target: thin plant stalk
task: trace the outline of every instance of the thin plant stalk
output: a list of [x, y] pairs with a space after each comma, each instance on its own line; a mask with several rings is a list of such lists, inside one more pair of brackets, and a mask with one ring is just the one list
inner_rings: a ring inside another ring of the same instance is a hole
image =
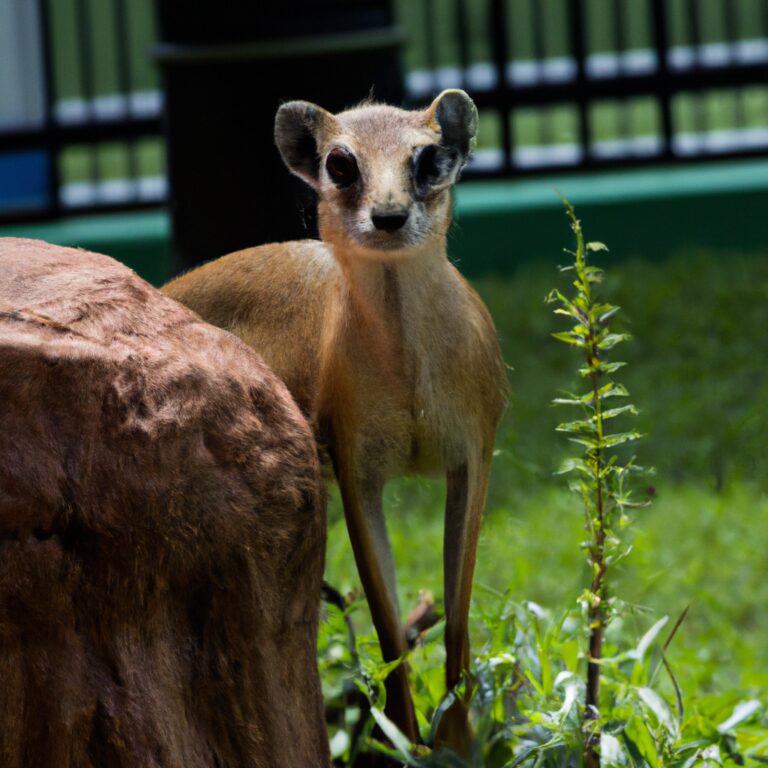
[[631, 463], [621, 466], [610, 453], [609, 449], [640, 437], [636, 432], [606, 434], [606, 422], [624, 413], [638, 413], [632, 405], [606, 409], [604, 402], [608, 397], [627, 397], [627, 389], [611, 380], [611, 374], [624, 364], [605, 360], [605, 351], [627, 338], [626, 334], [611, 333], [607, 323], [619, 308], [595, 301], [591, 287], [603, 280], [603, 271], [587, 263], [587, 252], [607, 250], [602, 243], [585, 243], [581, 226], [570, 203], [564, 201], [576, 240], [573, 265], [562, 268], [575, 274], [576, 296], [571, 300], [558, 291], [550, 293], [550, 300], [560, 304], [555, 312], [569, 317], [575, 324], [569, 331], [554, 334], [556, 338], [578, 348], [583, 355], [585, 364], [579, 369], [579, 374], [589, 382], [589, 390], [584, 394], [556, 400], [558, 404], [577, 405], [586, 415], [583, 419], [558, 425], [558, 430], [569, 433], [572, 441], [584, 447], [583, 457], [567, 461], [562, 472], [575, 472], [581, 477], [572, 486], [581, 494], [589, 540], [586, 544], [592, 575], [590, 588], [581, 599], [587, 610], [588, 650], [584, 721], [585, 730], [584, 761], [588, 768], [600, 766], [600, 693], [602, 648], [605, 631], [611, 617], [608, 571], [610, 563], [621, 557], [619, 538], [613, 533], [615, 512], [623, 515], [625, 508], [633, 506], [623, 484], [624, 476], [638, 468]]
[[[586, 270], [585, 247], [581, 225], [568, 205], [573, 229], [577, 242], [575, 268], [584, 300], [585, 353], [594, 409], [595, 443], [586, 456], [587, 465], [592, 474], [594, 495], [594, 511], [591, 524], [592, 532], [590, 554], [593, 575], [590, 592], [591, 596], [587, 611], [589, 632], [585, 718], [592, 720], [599, 719], [600, 703], [600, 662], [606, 622], [604, 607], [606, 603], [607, 565], [605, 558], [605, 519], [603, 479], [604, 445], [603, 404], [599, 393], [601, 375], [599, 342], [600, 328], [595, 328], [591, 319], [594, 304], [589, 276]], [[599, 730], [593, 730], [587, 737], [585, 744], [585, 765], [589, 768], [600, 766], [600, 757], [597, 749], [600, 737]]]

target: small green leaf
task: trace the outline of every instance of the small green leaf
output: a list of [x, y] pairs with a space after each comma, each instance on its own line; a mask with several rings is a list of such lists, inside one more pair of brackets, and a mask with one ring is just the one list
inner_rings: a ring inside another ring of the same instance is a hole
[[555, 473], [557, 475], [565, 474], [576, 471], [586, 474], [591, 474], [589, 469], [583, 460], [576, 458], [568, 458], [563, 461], [558, 469]]
[[405, 657], [403, 656], [389, 662], [382, 662], [376, 665], [375, 669], [371, 670], [370, 672], [372, 679], [378, 682], [383, 682], [395, 668], [399, 667], [400, 665], [404, 663]]
[[675, 692], [677, 713], [679, 721], [682, 721], [684, 717], [684, 708], [682, 692], [672, 668], [662, 650], [661, 659], [662, 657], [662, 662], [671, 680]]
[[609, 448], [639, 439], [643, 436], [642, 433], [636, 432], [631, 432], [619, 434], [605, 435], [602, 440], [602, 447]]
[[556, 339], [583, 349], [587, 345], [582, 338], [570, 331], [554, 333], [551, 335]]
[[717, 726], [718, 733], [725, 733], [749, 718], [763, 706], [758, 700], [749, 700], [737, 704], [733, 712], [729, 718]]
[[627, 764], [627, 756], [618, 739], [614, 736], [604, 731], [600, 736], [600, 750], [601, 766], [623, 766]]
[[677, 731], [677, 725], [673, 716], [666, 702], [652, 689], [645, 687], [638, 687], [637, 690], [638, 695], [642, 701], [653, 714], [661, 725], [673, 736]]
[[642, 718], [635, 716], [628, 721], [625, 727], [625, 737], [633, 744], [648, 763], [651, 768], [656, 768], [659, 764], [658, 754], [653, 736], [649, 731], [646, 723]]
[[626, 362], [617, 361], [615, 362], [606, 362], [604, 361], [601, 366], [601, 370], [605, 373], [613, 373], [626, 365]]
[[562, 405], [584, 405], [583, 399], [565, 398], [555, 398], [552, 402], [553, 404]]
[[566, 306], [570, 306], [571, 302], [557, 289], [554, 289], [549, 292], [545, 298], [545, 302], [551, 303], [557, 301], [561, 303]]
[[586, 249], [593, 252], [602, 251], [609, 251], [608, 247], [604, 243], [597, 241], [591, 241], [586, 244]]
[[621, 309], [617, 306], [612, 307], [606, 307], [604, 310], [601, 306], [601, 313], [598, 318], [598, 322], [603, 325]]
[[625, 413], [629, 413], [633, 415], [638, 415], [640, 411], [632, 404], [602, 411], [601, 416], [603, 420], [608, 420]]
[[598, 390], [598, 396], [602, 398], [613, 397], [619, 396], [624, 397], [629, 395], [629, 393], [623, 385], [613, 382], [609, 382]]
[[518, 754], [516, 758], [504, 768], [516, 768], [526, 762], [530, 758], [534, 756], [542, 748], [538, 745], [534, 746], [524, 750]]
[[572, 437], [568, 440], [574, 443], [585, 446], [585, 447], [590, 449], [594, 449], [598, 447], [600, 443], [597, 437], [591, 437], [578, 438]]
[[631, 334], [622, 333], [620, 334], [607, 334], [598, 344], [598, 349], [610, 349], [620, 342], [631, 339]]
[[455, 702], [457, 698], [456, 693], [451, 689], [445, 696], [440, 703], [435, 712], [432, 721], [430, 736], [430, 741], [434, 743], [440, 721], [445, 713]]
[[654, 641], [663, 627], [665, 626], [668, 621], [668, 616], [665, 616], [656, 622], [643, 636], [637, 646], [634, 650], [633, 655], [638, 661], [642, 661], [648, 649]]
[[556, 427], [556, 431], [563, 432], [581, 434], [597, 434], [597, 429], [593, 419], [561, 423]]
[[539, 694], [544, 695], [544, 691], [540, 683], [535, 677], [530, 670], [525, 671], [525, 675], [528, 680], [534, 688]]
[[417, 764], [411, 755], [412, 746], [409, 740], [389, 718], [379, 708], [372, 706], [370, 710], [372, 716], [379, 727], [392, 744], [396, 750], [400, 759], [408, 766], [416, 766]]

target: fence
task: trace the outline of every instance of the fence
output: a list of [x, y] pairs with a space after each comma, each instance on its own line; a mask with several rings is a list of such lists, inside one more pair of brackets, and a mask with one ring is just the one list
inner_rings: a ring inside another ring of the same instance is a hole
[[423, 103], [443, 87], [463, 87], [471, 92], [481, 112], [481, 142], [468, 172], [478, 176], [517, 174], [768, 154], [768, 3], [763, 0], [488, 0], [484, 2], [424, 0], [402, 0], [399, 7], [411, 34], [406, 85], [412, 103]]
[[162, 99], [147, 51], [154, 37], [151, 0], [0, 0], [0, 61], [3, 72], [0, 94], [0, 219], [46, 218], [63, 213], [158, 205], [166, 196], [161, 128]]
[[[398, 0], [399, 19], [409, 38], [404, 58], [406, 92], [411, 106], [425, 103], [444, 87], [464, 87], [472, 93], [481, 113], [481, 140], [467, 173], [476, 178], [768, 154], [768, 0]], [[162, 98], [148, 51], [155, 38], [151, 0], [0, 0], [0, 218], [43, 218], [65, 213], [156, 205], [166, 196], [161, 125]]]

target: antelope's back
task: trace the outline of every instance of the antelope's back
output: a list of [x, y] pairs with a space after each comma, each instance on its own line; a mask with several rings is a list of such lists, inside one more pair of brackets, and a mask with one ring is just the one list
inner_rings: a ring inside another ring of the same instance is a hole
[[341, 278], [340, 270], [328, 246], [320, 241], [303, 240], [265, 245], [236, 252], [207, 263], [173, 280], [161, 289], [164, 293], [194, 311], [207, 322], [231, 332], [259, 353], [287, 387], [305, 414], [312, 416], [317, 393], [324, 328], [328, 326], [326, 314], [337, 300]]

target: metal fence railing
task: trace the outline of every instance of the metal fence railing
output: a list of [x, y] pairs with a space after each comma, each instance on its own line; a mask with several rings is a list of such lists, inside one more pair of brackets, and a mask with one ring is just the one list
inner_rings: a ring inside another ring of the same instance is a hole
[[44, 218], [63, 213], [158, 205], [166, 196], [161, 128], [162, 100], [155, 73], [146, 51], [154, 38], [152, 0], [31, 0], [27, 2], [0, 0], [0, 45], [4, 67], [0, 97], [0, 219]]
[[[409, 37], [403, 58], [408, 104], [425, 104], [444, 87], [462, 87], [471, 92], [481, 112], [480, 141], [467, 173], [478, 178], [716, 158], [768, 155], [768, 0], [396, 0], [399, 22]], [[166, 199], [164, 147], [161, 128], [162, 96], [149, 50], [155, 39], [153, 0], [0, 0], [0, 219], [43, 218], [65, 213], [156, 205]]]
[[758, 0], [458, 0], [400, 0], [400, 14], [411, 36], [405, 87], [412, 103], [424, 103], [444, 87], [464, 87], [472, 93], [481, 113], [480, 144], [468, 172], [474, 175], [502, 175], [768, 154], [768, 3]]

